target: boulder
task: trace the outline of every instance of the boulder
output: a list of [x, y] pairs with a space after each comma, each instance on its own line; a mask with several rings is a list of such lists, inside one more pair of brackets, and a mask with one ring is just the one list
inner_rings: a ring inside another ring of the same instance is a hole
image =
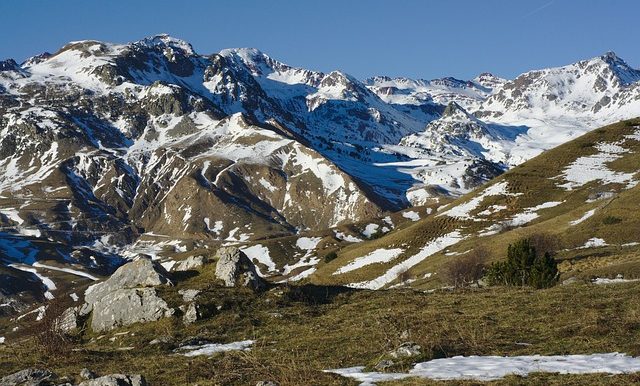
[[29, 368], [17, 372], [0, 378], [0, 386], [21, 386], [26, 385], [34, 386], [51, 384], [49, 383], [58, 377], [55, 374], [45, 369], [37, 369]]
[[174, 312], [163, 299], [158, 296], [154, 287], [162, 285], [172, 285], [167, 272], [161, 265], [147, 258], [139, 258], [117, 269], [110, 278], [103, 282], [89, 287], [85, 293], [85, 303], [79, 312], [80, 316], [92, 312], [91, 326], [94, 331], [104, 331], [120, 326], [124, 326], [139, 322], [154, 321], [174, 314]]
[[179, 294], [183, 297], [183, 301], [188, 302], [195, 300], [195, 299], [201, 292], [200, 290], [192, 289], [183, 289], [178, 291], [178, 295]]
[[57, 327], [62, 331], [67, 332], [71, 332], [77, 330], [80, 326], [79, 315], [79, 311], [80, 307], [70, 307], [65, 310], [60, 316], [57, 320]]
[[170, 308], [166, 302], [157, 295], [155, 288], [136, 288], [132, 289], [122, 289], [107, 293], [106, 295], [93, 303], [93, 310], [91, 322], [91, 326], [94, 331], [106, 331], [121, 326], [126, 326], [134, 323], [155, 321], [164, 317], [168, 317], [174, 314], [174, 310]]
[[80, 373], [80, 377], [84, 379], [89, 380], [97, 378], [97, 375], [92, 371], [86, 368], [83, 368]]
[[191, 256], [184, 260], [179, 261], [173, 266], [172, 271], [178, 272], [182, 272], [196, 269], [201, 267], [207, 262], [207, 258], [204, 256], [198, 255], [200, 256]]
[[184, 306], [183, 322], [186, 324], [190, 324], [195, 322], [196, 321], [200, 318], [200, 314], [197, 306], [195, 303], [191, 303], [186, 306]]
[[111, 374], [101, 377], [84, 381], [79, 384], [79, 386], [147, 386], [146, 380], [140, 375]]
[[146, 287], [152, 287], [162, 285], [173, 285], [168, 278], [168, 274], [164, 268], [159, 264], [147, 258], [137, 258], [137, 259], [124, 265], [119, 268], [104, 282], [90, 286], [85, 293], [85, 301], [90, 304], [102, 297], [106, 294], [115, 290], [131, 288]]
[[256, 291], [265, 289], [267, 285], [265, 281], [257, 273], [255, 266], [246, 255], [246, 254], [236, 247], [225, 247], [218, 250], [217, 255], [217, 260], [215, 272], [215, 276], [223, 282], [226, 287], [249, 287]]

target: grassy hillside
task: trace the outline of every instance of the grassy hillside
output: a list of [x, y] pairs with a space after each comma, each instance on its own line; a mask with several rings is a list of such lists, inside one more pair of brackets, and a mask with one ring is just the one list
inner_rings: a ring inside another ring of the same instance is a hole
[[[311, 278], [314, 283], [331, 284], [361, 283], [380, 277], [394, 268], [396, 277], [383, 286], [388, 287], [404, 281], [417, 288], [433, 288], [441, 286], [437, 275], [443, 263], [478, 247], [488, 249], [491, 261], [504, 258], [507, 245], [520, 238], [543, 233], [556, 240], [563, 277], [622, 274], [626, 277], [637, 277], [640, 272], [640, 251], [636, 243], [640, 242], [640, 217], [637, 212], [640, 202], [640, 187], [635, 185], [640, 178], [637, 173], [640, 168], [640, 119], [622, 122], [601, 128], [568, 143], [551, 150], [513, 169], [471, 193], [440, 209], [434, 214], [405, 228], [391, 232], [378, 239], [348, 246], [340, 250], [337, 259], [321, 266]], [[399, 248], [403, 252], [390, 261], [369, 264], [342, 274], [335, 275], [337, 270], [375, 251]], [[422, 252], [426, 256], [415, 263], [406, 263], [409, 269], [398, 267]], [[429, 254], [423, 250], [436, 251]]]
[[[222, 288], [211, 284], [212, 264], [201, 269], [198, 276], [179, 281], [176, 287], [165, 289], [164, 297], [179, 299], [178, 290], [186, 288], [204, 290], [198, 302], [202, 307], [221, 306], [213, 316], [185, 327], [177, 318], [130, 326], [99, 335], [86, 330], [58, 355], [45, 354], [26, 333], [26, 326], [7, 336], [7, 344], [0, 346], [0, 376], [29, 366], [48, 367], [59, 375], [77, 379], [81, 369], [87, 367], [103, 374], [117, 372], [145, 374], [151, 385], [248, 385], [263, 380], [276, 380], [283, 386], [304, 384], [333, 385], [353, 385], [357, 383], [322, 371], [327, 369], [360, 365], [374, 366], [387, 353], [408, 340], [420, 344], [422, 353], [408, 361], [397, 361], [393, 371], [406, 371], [412, 362], [459, 355], [483, 355], [572, 354], [602, 352], [622, 352], [635, 356], [640, 355], [640, 302], [637, 295], [640, 285], [636, 283], [603, 286], [583, 285], [561, 286], [547, 290], [497, 289], [426, 293], [411, 290], [367, 291], [322, 287], [279, 287], [259, 296], [247, 291]], [[549, 374], [536, 374], [527, 378], [511, 377], [492, 384], [578, 384], [615, 385], [632, 384], [640, 380], [637, 375], [612, 376], [604, 375], [565, 376]], [[224, 343], [252, 339], [256, 342], [250, 351], [220, 353], [212, 356], [186, 357], [175, 353], [175, 348], [181, 343], [195, 338]], [[398, 384], [429, 384], [429, 382], [408, 380]], [[164, 343], [150, 345], [151, 340], [162, 338]], [[473, 382], [450, 382], [445, 384], [478, 384]]]

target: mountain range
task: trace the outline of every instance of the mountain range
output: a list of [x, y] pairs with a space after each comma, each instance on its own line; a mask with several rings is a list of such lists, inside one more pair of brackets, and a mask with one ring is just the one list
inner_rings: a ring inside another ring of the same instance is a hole
[[[447, 78], [428, 80], [377, 76], [362, 81], [339, 71], [327, 73], [288, 66], [255, 49], [228, 49], [212, 55], [197, 54], [189, 43], [163, 34], [127, 44], [87, 41], [71, 42], [53, 54], [43, 53], [18, 64], [11, 59], [0, 62], [0, 272], [4, 279], [2, 297], [17, 308], [51, 294], [54, 289], [44, 272], [90, 280], [107, 275], [129, 258], [146, 253], [171, 267], [172, 261], [224, 245], [242, 244], [263, 275], [283, 280], [306, 279], [383, 289], [415, 266], [408, 263], [391, 276], [377, 270], [414, 251], [401, 246], [416, 235], [402, 228], [431, 227], [426, 232], [438, 253], [470, 236], [455, 225], [463, 219], [488, 236], [520, 224], [520, 217], [537, 218], [537, 211], [568, 200], [562, 193], [542, 203], [511, 198], [533, 192], [494, 181], [507, 181], [524, 163], [601, 126], [640, 116], [640, 73], [611, 52], [562, 67], [530, 71], [508, 81], [485, 72], [470, 81]], [[625, 132], [609, 142], [597, 137], [556, 167], [567, 191], [583, 186], [571, 179], [570, 165], [586, 157], [609, 162], [634, 151], [616, 142], [635, 133]], [[396, 250], [379, 257], [372, 274], [362, 275], [350, 263], [379, 249]], [[489, 197], [505, 198], [486, 207], [488, 223], [469, 213]], [[624, 165], [611, 181], [631, 190], [634, 179]], [[451, 215], [435, 215], [453, 201], [467, 210], [446, 209]], [[320, 258], [330, 251], [339, 257], [322, 266]], [[492, 180], [490, 187], [474, 190]]]

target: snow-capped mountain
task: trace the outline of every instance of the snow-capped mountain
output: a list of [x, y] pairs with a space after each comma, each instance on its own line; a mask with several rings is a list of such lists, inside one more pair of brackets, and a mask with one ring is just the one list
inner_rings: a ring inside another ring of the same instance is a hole
[[186, 42], [163, 34], [127, 44], [84, 41], [70, 43], [55, 53], [34, 56], [20, 65], [10, 59], [0, 63], [0, 219], [5, 235], [0, 243], [0, 259], [9, 264], [31, 264], [43, 255], [96, 272], [107, 271], [122, 258], [141, 251], [153, 255], [164, 249], [174, 253], [202, 246], [200, 242], [234, 243], [325, 228], [378, 216], [384, 211], [435, 201], [442, 195], [461, 195], [524, 160], [601, 124], [640, 115], [640, 73], [611, 53], [564, 67], [529, 72], [509, 81], [485, 73], [470, 81], [447, 78], [429, 80], [377, 77], [362, 81], [340, 71], [326, 73], [288, 66], [255, 49], [228, 49], [212, 55], [200, 55]]

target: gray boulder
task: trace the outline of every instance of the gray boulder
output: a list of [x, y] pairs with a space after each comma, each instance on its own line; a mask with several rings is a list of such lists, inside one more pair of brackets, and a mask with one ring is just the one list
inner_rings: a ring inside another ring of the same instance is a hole
[[186, 324], [190, 324], [195, 322], [200, 318], [200, 314], [198, 308], [198, 307], [195, 303], [191, 303], [186, 306], [183, 306], [183, 313], [184, 311], [183, 318], [183, 322]]
[[111, 277], [103, 282], [89, 287], [85, 293], [85, 303], [78, 314], [84, 315], [92, 312], [91, 326], [94, 331], [102, 331], [139, 322], [154, 321], [174, 314], [174, 312], [163, 299], [158, 296], [154, 287], [162, 285], [172, 285], [167, 272], [161, 265], [146, 258], [139, 258], [134, 261], [126, 264], [117, 269]]
[[121, 289], [110, 292], [98, 300], [93, 305], [93, 310], [91, 322], [91, 326], [94, 331], [103, 331], [140, 322], [148, 322], [171, 316], [174, 312], [163, 299], [158, 296], [154, 288], [135, 288], [133, 289]]
[[58, 377], [55, 374], [45, 369], [37, 369], [29, 368], [17, 372], [0, 378], [0, 386], [37, 386], [51, 384], [49, 383]]
[[84, 381], [79, 384], [79, 386], [147, 386], [146, 380], [140, 375], [111, 374], [101, 377]]
[[97, 375], [92, 371], [86, 368], [83, 368], [80, 373], [80, 377], [84, 379], [89, 380], [97, 378]]
[[198, 256], [191, 256], [184, 260], [179, 261], [173, 266], [172, 271], [178, 272], [182, 272], [196, 269], [202, 267], [207, 261], [207, 257], [200, 255]]
[[196, 298], [201, 292], [200, 290], [192, 289], [183, 289], [178, 291], [178, 295], [179, 294], [183, 297], [183, 301], [188, 302], [190, 302], [196, 299]]
[[72, 332], [76, 330], [80, 327], [79, 314], [79, 307], [70, 307], [65, 310], [57, 320], [57, 326], [60, 331], [67, 332]]
[[249, 287], [254, 290], [262, 290], [266, 288], [266, 282], [257, 274], [255, 266], [246, 255], [246, 254], [236, 247], [225, 247], [218, 250], [217, 255], [218, 259], [216, 265], [215, 274], [216, 278], [221, 279], [226, 287]]

